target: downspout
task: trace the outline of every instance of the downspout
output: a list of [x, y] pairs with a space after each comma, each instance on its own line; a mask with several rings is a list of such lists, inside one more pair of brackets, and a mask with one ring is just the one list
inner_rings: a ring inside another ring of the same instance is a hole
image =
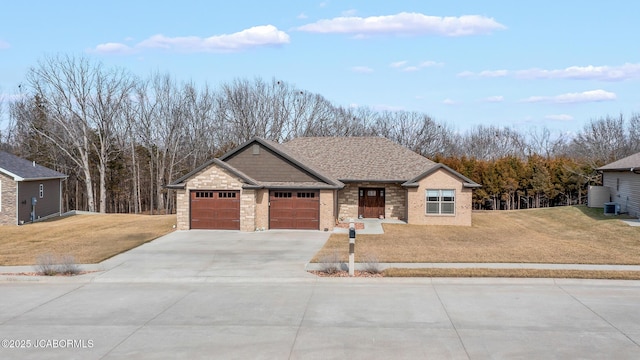
[[15, 217], [17, 226], [18, 225], [20, 225], [19, 212], [20, 203], [19, 202], [19, 182], [14, 180], [14, 181], [16, 188], [16, 202], [15, 200], [16, 208], [16, 212]]

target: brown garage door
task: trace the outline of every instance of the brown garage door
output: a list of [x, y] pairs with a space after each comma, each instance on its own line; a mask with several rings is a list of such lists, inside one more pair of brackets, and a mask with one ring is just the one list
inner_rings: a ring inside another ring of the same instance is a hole
[[195, 191], [191, 191], [191, 229], [215, 229], [236, 230], [240, 230], [240, 196], [239, 191], [206, 191], [199, 190]]
[[270, 229], [306, 229], [319, 230], [319, 191], [308, 190], [300, 191], [293, 190], [281, 191], [270, 191]]

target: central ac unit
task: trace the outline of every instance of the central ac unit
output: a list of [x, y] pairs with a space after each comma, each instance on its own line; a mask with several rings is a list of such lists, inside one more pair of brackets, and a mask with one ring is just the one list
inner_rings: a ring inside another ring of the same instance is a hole
[[618, 215], [620, 212], [620, 205], [614, 202], [606, 202], [608, 203], [604, 203], [604, 215]]

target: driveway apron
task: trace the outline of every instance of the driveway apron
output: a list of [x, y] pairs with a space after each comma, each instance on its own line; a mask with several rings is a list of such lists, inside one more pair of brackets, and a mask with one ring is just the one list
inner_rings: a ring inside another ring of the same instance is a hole
[[252, 278], [262, 281], [267, 280], [313, 280], [314, 276], [304, 271], [305, 265], [329, 238], [329, 233], [317, 231], [292, 231], [288, 230], [259, 232], [251, 233], [232, 231], [190, 230], [192, 231], [177, 231], [154, 241], [100, 263], [105, 270], [93, 279], [98, 282], [222, 282], [242, 279], [246, 281]]

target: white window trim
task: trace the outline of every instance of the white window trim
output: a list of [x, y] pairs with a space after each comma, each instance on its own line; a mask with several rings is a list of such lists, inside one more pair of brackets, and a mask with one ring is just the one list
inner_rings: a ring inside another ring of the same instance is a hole
[[42, 184], [39, 184], [39, 197], [41, 200], [44, 196], [44, 184], [40, 183]]
[[[425, 192], [425, 214], [428, 216], [456, 216], [456, 199], [457, 197], [455, 189], [427, 189]], [[438, 191], [439, 197], [438, 195], [439, 200], [437, 201], [438, 207], [438, 213], [428, 213], [428, 205], [431, 203], [437, 203], [435, 202], [428, 202], [428, 191]], [[447, 201], [442, 201], [442, 191], [453, 191], [453, 202]], [[442, 213], [442, 204], [444, 203], [448, 204], [453, 203], [453, 213]]]

